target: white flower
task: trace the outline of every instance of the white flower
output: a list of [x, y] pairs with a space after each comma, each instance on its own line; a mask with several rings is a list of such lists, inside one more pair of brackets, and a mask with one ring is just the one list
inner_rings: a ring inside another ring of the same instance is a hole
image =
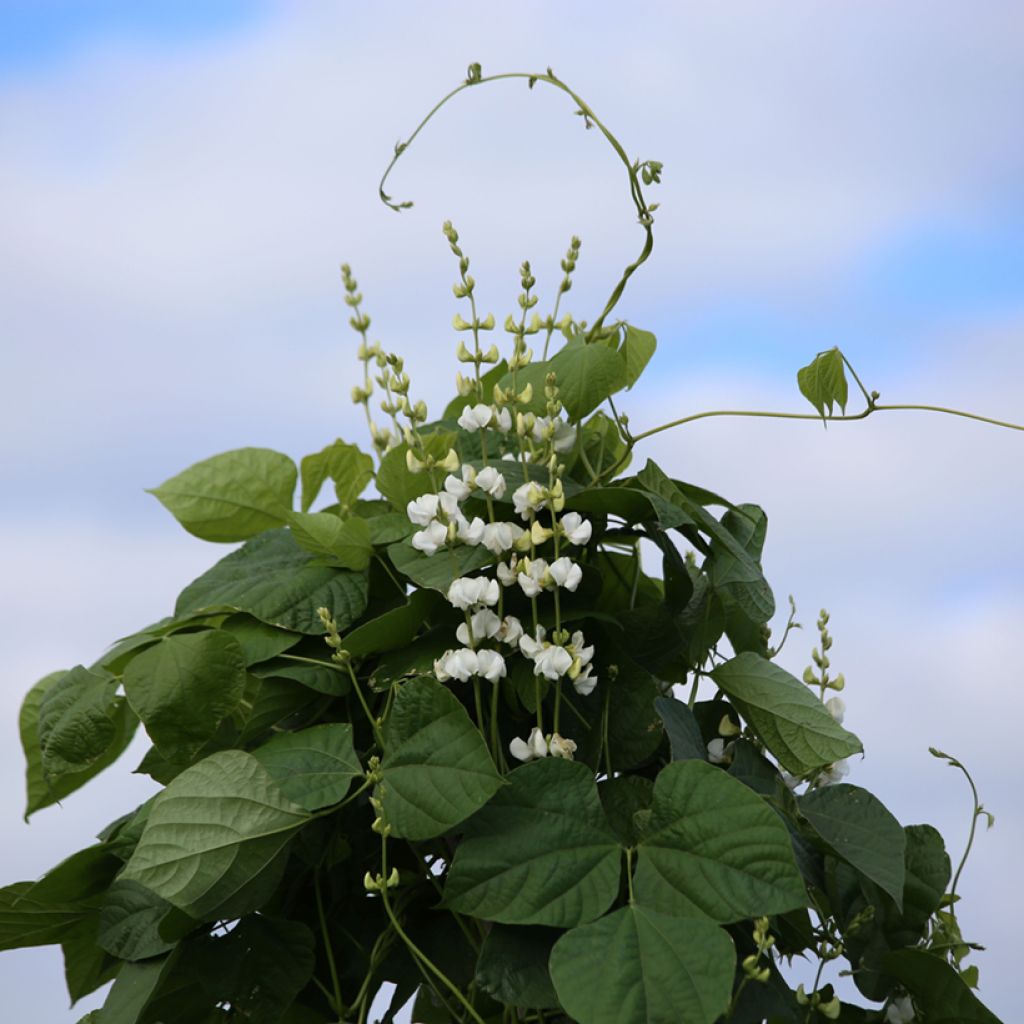
[[719, 738], [715, 738], [707, 744], [708, 759], [713, 764], [729, 764], [732, 760], [732, 742], [727, 744], [725, 739]]
[[544, 504], [546, 498], [543, 490], [536, 482], [528, 481], [517, 488], [513, 493], [513, 502], [516, 513], [524, 519], [529, 519], [531, 512], [539, 510]]
[[544, 589], [545, 577], [548, 572], [548, 563], [543, 559], [523, 559], [523, 565], [526, 571], [522, 571], [517, 575], [517, 580], [525, 596], [529, 598], [536, 597]]
[[508, 433], [512, 426], [511, 414], [508, 408], [497, 409], [496, 406], [493, 411], [494, 419], [494, 426], [503, 433]]
[[442, 492], [437, 495], [438, 503], [441, 510], [450, 521], [456, 521], [461, 515], [458, 500], [456, 496], [446, 491]]
[[824, 768], [815, 781], [815, 784], [820, 787], [836, 784], [842, 781], [849, 773], [849, 767], [847, 759], [842, 759]]
[[503, 657], [499, 652], [488, 649], [478, 651], [478, 668], [477, 673], [488, 681], [497, 683], [499, 679], [505, 677], [507, 673], [506, 665]]
[[468, 545], [475, 546], [481, 543], [483, 537], [485, 525], [483, 521], [480, 517], [475, 517], [471, 522], [462, 517], [458, 519], [457, 536], [459, 540]]
[[587, 665], [580, 674], [572, 680], [575, 691], [582, 696], [589, 696], [593, 691], [598, 681], [598, 677], [592, 674], [592, 666]]
[[519, 760], [526, 762], [545, 757], [548, 753], [547, 742], [538, 728], [534, 727], [526, 741], [515, 737], [509, 744], [510, 753]]
[[790, 791], [794, 791], [804, 781], [799, 777], [791, 774], [784, 770], [780, 770], [780, 777]]
[[434, 494], [424, 494], [408, 502], [407, 507], [407, 514], [410, 521], [417, 526], [426, 527], [436, 517], [438, 508], [438, 496]]
[[503, 586], [508, 587], [515, 584], [518, 574], [517, 570], [518, 558], [513, 554], [507, 566], [504, 562], [499, 562], [496, 567], [498, 579]]
[[457, 422], [465, 431], [472, 432], [487, 427], [491, 420], [493, 410], [488, 406], [481, 403], [474, 406], [466, 405], [458, 418]]
[[[470, 483], [450, 473], [445, 479], [444, 484], [445, 491], [455, 497], [456, 500], [460, 502], [466, 499], [471, 492], [472, 488]], [[472, 467], [462, 466], [464, 478], [466, 475], [465, 470]]]
[[453, 606], [462, 610], [467, 610], [475, 605], [493, 605], [497, 603], [499, 598], [499, 588], [496, 581], [485, 577], [460, 577], [453, 581], [447, 593], [447, 599]]
[[885, 1017], [886, 1024], [911, 1024], [915, 1018], [915, 1011], [910, 996], [904, 995], [894, 999], [887, 1009]]
[[563, 556], [555, 560], [548, 568], [551, 577], [557, 585], [569, 591], [575, 591], [582, 578], [582, 571], [579, 565], [573, 562], [567, 557]]
[[552, 680], [556, 680], [562, 677], [570, 668], [573, 660], [571, 655], [563, 647], [555, 645], [548, 645], [533, 659], [536, 673]]
[[539, 443], [549, 438], [553, 440], [554, 451], [561, 453], [568, 451], [573, 447], [576, 437], [576, 429], [561, 419], [554, 419], [547, 417], [541, 417], [536, 420], [533, 430], [533, 437]]
[[512, 548], [515, 543], [525, 531], [515, 523], [507, 522], [496, 522], [485, 525], [481, 544], [495, 554], [500, 555]]
[[446, 543], [448, 534], [447, 528], [436, 520], [432, 520], [426, 528], [413, 534], [411, 541], [412, 546], [429, 556], [434, 554]]
[[846, 708], [845, 703], [840, 697], [834, 696], [825, 702], [825, 708], [838, 724], [843, 722]]
[[468, 648], [462, 649], [449, 652], [441, 659], [443, 670], [452, 678], [465, 682], [478, 672], [479, 667], [478, 653]]
[[471, 616], [469, 624], [463, 622], [457, 627], [456, 634], [457, 639], [465, 646], [473, 646], [481, 641], [497, 636], [503, 623], [494, 612], [486, 608], [477, 611]]
[[544, 627], [538, 625], [536, 629], [536, 640], [527, 634], [522, 635], [519, 640], [519, 647], [524, 656], [532, 660], [540, 654], [544, 647], [544, 639], [547, 632]]
[[502, 474], [492, 466], [487, 466], [480, 470], [476, 475], [475, 485], [497, 500], [501, 500], [506, 490], [506, 481]]
[[448, 682], [451, 678], [445, 667], [447, 659], [453, 652], [449, 649], [439, 658], [434, 660], [433, 664], [435, 677], [440, 682]]
[[569, 739], [561, 737], [558, 733], [554, 733], [550, 738], [548, 742], [551, 755], [557, 757], [569, 760], [573, 760], [573, 754], [577, 748], [576, 743]]
[[517, 648], [520, 639], [524, 634], [523, 628], [519, 619], [508, 614], [501, 622], [500, 626], [494, 635], [499, 641]]
[[592, 525], [590, 521], [583, 519], [578, 512], [567, 512], [561, 518], [559, 524], [562, 533], [571, 544], [584, 546], [590, 541], [592, 534]]
[[589, 665], [592, 660], [595, 649], [593, 645], [589, 646], [585, 646], [585, 639], [582, 631], [577, 630], [572, 634], [571, 641], [571, 645], [575, 652], [582, 668]]

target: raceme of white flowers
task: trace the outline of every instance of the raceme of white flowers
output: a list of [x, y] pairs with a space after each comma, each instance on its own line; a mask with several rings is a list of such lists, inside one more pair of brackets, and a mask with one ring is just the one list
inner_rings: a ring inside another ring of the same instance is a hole
[[[594, 647], [586, 644], [582, 631], [561, 635], [562, 644], [553, 642], [540, 624], [530, 636], [516, 616], [501, 616], [493, 609], [500, 604], [502, 587], [518, 586], [528, 599], [560, 588], [573, 593], [582, 581], [582, 568], [565, 554], [553, 560], [529, 556], [525, 553], [554, 537], [576, 547], [589, 543], [593, 525], [576, 512], [563, 512], [565, 498], [560, 479], [548, 486], [529, 480], [511, 494], [513, 509], [530, 527], [511, 521], [484, 522], [480, 517], [467, 518], [460, 505], [472, 495], [501, 502], [507, 491], [506, 479], [497, 467], [455, 466], [449, 457], [444, 468], [450, 469], [440, 492], [424, 494], [407, 503], [407, 518], [420, 529], [411, 537], [412, 546], [429, 557], [454, 544], [481, 546], [500, 558], [495, 579], [484, 576], [455, 578], [446, 591], [447, 602], [467, 615], [455, 632], [460, 648], [449, 649], [433, 663], [437, 680], [467, 682], [475, 677], [496, 684], [507, 675], [506, 658], [518, 653], [533, 662], [534, 675], [555, 682], [566, 677], [580, 696], [590, 696], [598, 682], [592, 666]], [[577, 744], [555, 732], [545, 735], [536, 726], [527, 739], [513, 738], [508, 749], [521, 762], [548, 756], [572, 759]], [[466, 405], [457, 421], [468, 433], [491, 428], [506, 433], [513, 427], [508, 410], [482, 404]], [[557, 453], [574, 444], [576, 429], [558, 418], [536, 418], [531, 429], [536, 442], [548, 442]], [[534, 515], [545, 508], [551, 515], [551, 527], [545, 527]]]

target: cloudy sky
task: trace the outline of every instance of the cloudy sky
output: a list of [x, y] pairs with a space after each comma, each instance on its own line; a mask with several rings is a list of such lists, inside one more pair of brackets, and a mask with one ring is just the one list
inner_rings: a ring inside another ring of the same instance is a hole
[[[639, 430], [693, 411], [716, 408], [802, 410], [794, 373], [818, 351], [838, 343], [882, 401], [933, 403], [1024, 421], [1024, 134], [1024, 9], [1018, 3], [861, 2], [412, 4], [4, 0], [0, 8], [0, 616], [5, 663], [0, 682], [0, 879], [32, 878], [150, 791], [137, 775], [138, 745], [93, 785], [23, 825], [16, 715], [22, 693], [45, 672], [94, 659], [109, 641], [167, 613], [185, 584], [225, 552], [185, 535], [144, 490], [206, 455], [251, 443], [302, 456], [335, 438], [363, 439], [347, 398], [355, 363], [336, 268], [351, 261], [381, 341], [406, 355], [415, 392], [438, 410], [450, 391], [454, 266], [438, 229], [447, 216], [458, 226], [486, 307], [502, 320], [515, 301], [518, 262], [531, 258], [542, 294], [550, 294], [570, 235], [584, 239], [570, 311], [591, 320], [641, 241], [620, 165], [558, 92], [503, 83], [462, 95], [401, 160], [389, 190], [417, 206], [399, 217], [376, 201], [376, 183], [395, 143], [476, 59], [489, 71], [555, 68], [618, 135], [631, 156], [664, 161], [654, 256], [622, 299], [619, 314], [659, 335], [657, 362], [624, 406]], [[809, 631], [791, 638], [782, 661], [798, 674], [807, 662], [818, 607], [832, 611], [835, 665], [847, 674], [848, 722], [868, 748], [851, 779], [874, 790], [904, 823], [934, 822], [958, 857], [969, 820], [969, 796], [955, 775], [926, 754], [933, 743], [968, 762], [998, 826], [980, 838], [962, 886], [964, 931], [989, 949], [979, 956], [983, 997], [1005, 1017], [1016, 1007], [1017, 862], [1024, 826], [1012, 761], [1023, 704], [1017, 646], [1024, 619], [1024, 542], [1017, 520], [1024, 495], [1024, 436], [946, 417], [895, 412], [825, 431], [812, 423], [713, 419], [653, 438], [647, 451], [676, 475], [769, 511], [766, 569], [782, 605], [792, 592]], [[58, 953], [47, 949], [0, 955], [0, 986], [11, 1018], [73, 1023], [95, 1000], [67, 1010]]]

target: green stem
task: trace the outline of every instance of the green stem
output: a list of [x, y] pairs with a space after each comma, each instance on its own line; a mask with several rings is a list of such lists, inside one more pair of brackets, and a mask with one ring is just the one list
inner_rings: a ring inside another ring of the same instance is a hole
[[333, 1008], [340, 1021], [343, 1015], [344, 1005], [332, 946], [328, 932], [321, 891], [319, 872], [317, 870], [314, 874], [314, 888], [319, 922], [334, 993], [334, 999]]
[[463, 1006], [471, 1018], [479, 1024], [486, 1024], [459, 988], [419, 948], [406, 933], [393, 910], [388, 893], [387, 880], [388, 875], [387, 858], [387, 837], [381, 836], [381, 873], [384, 880], [380, 891], [385, 911], [398, 935], [406, 945], [410, 952], [419, 963], [428, 970], [447, 988]]
[[587, 339], [594, 339], [599, 333], [605, 320], [617, 303], [633, 273], [648, 259], [653, 249], [653, 216], [644, 198], [637, 167], [631, 163], [622, 146], [581, 97], [556, 77], [549, 67], [546, 73], [512, 72], [466, 80], [448, 93], [429, 111], [406, 141], [397, 145], [393, 156], [382, 176], [379, 187], [379, 196], [386, 205], [397, 211], [409, 207], [411, 203], [396, 203], [384, 191], [384, 185], [397, 161], [441, 108], [462, 91], [489, 82], [517, 79], [527, 79], [531, 87], [538, 81], [553, 86], [572, 98], [588, 126], [592, 124], [597, 127], [623, 164], [628, 175], [630, 194], [637, 211], [639, 221], [645, 233], [645, 240], [638, 258], [626, 267], [600, 315], [589, 330]]
[[379, 724], [376, 718], [372, 713], [362, 691], [356, 675], [349, 662], [347, 668], [353, 688], [362, 707], [366, 717], [371, 727], [378, 746], [383, 754], [384, 749], [384, 743]]
[[633, 880], [632, 860], [634, 851], [631, 847], [625, 848], [626, 862], [626, 871], [628, 887], [628, 899], [631, 906], [635, 903]]

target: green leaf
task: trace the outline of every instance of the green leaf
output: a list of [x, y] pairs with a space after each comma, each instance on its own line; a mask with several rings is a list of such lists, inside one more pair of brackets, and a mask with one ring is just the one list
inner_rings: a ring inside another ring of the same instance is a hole
[[252, 879], [273, 862], [299, 828], [310, 818], [303, 808], [284, 797], [265, 768], [253, 756], [235, 749], [211, 755], [178, 775], [154, 801], [140, 841], [121, 877], [140, 883], [198, 920], [214, 913]]
[[[628, 379], [626, 362], [622, 356], [600, 344], [570, 343], [561, 350], [548, 362], [545, 374], [552, 371], [556, 374], [559, 396], [571, 421], [580, 420], [596, 408], [608, 397], [627, 385]], [[540, 383], [540, 394], [543, 395], [543, 379]]]
[[[409, 446], [403, 442], [384, 455], [381, 460], [376, 479], [377, 488], [397, 512], [404, 512], [409, 501], [434, 490], [430, 474], [426, 472], [412, 474], [407, 467], [406, 458]], [[440, 430], [431, 433], [421, 434], [426, 452], [439, 461], [445, 457], [449, 449], [456, 447], [458, 435], [455, 431]]]
[[998, 1018], [987, 1009], [973, 993], [954, 968], [937, 956], [919, 949], [905, 949], [890, 953], [881, 961], [884, 971], [896, 979], [910, 992], [928, 1024], [1000, 1024]]
[[719, 666], [710, 673], [715, 682], [729, 697], [769, 750], [790, 773], [803, 775], [861, 751], [862, 747], [856, 736], [841, 727], [803, 683], [776, 665], [753, 653], [745, 652]]
[[174, 959], [174, 954], [160, 959], [153, 959], [138, 963], [126, 963], [121, 969], [98, 1015], [99, 1024], [136, 1024], [144, 1019], [142, 1015], [148, 1003]]
[[492, 925], [481, 947], [475, 979], [477, 987], [484, 990], [502, 1004], [524, 1008], [557, 1009], [559, 1004], [548, 970], [548, 961], [552, 947], [561, 934], [558, 930], [538, 926], [524, 927]]
[[205, 540], [221, 542], [244, 541], [268, 529], [282, 525], [291, 509], [297, 476], [296, 466], [288, 456], [263, 448], [242, 448], [217, 455], [197, 463], [148, 492], [154, 494], [190, 533]]
[[609, 824], [624, 846], [631, 847], [638, 843], [639, 835], [634, 819], [635, 813], [649, 809], [653, 796], [653, 783], [646, 777], [634, 775], [620, 775], [616, 777], [603, 779], [598, 785], [599, 796]]
[[80, 902], [104, 893], [109, 886], [120, 866], [118, 859], [103, 842], [78, 851], [47, 872], [42, 878], [31, 886], [28, 895], [31, 899], [49, 903], [65, 903]]
[[[274, 680], [289, 680], [316, 692], [331, 696], [343, 696], [348, 693], [351, 687], [347, 672], [332, 662], [315, 659], [304, 661], [293, 661], [286, 658], [278, 658], [253, 667], [253, 674], [267, 682]], [[286, 704], [284, 694], [279, 694], [276, 703]]]
[[221, 560], [186, 588], [178, 598], [175, 614], [180, 616], [209, 607], [225, 607], [244, 612], [268, 624], [306, 634], [321, 634], [324, 628], [316, 610], [322, 605], [328, 608], [343, 631], [361, 616], [367, 605], [368, 582], [365, 574], [339, 570], [319, 564], [315, 556], [299, 548], [289, 530], [266, 531]]
[[891, 896], [898, 907], [902, 907], [905, 872], [905, 857], [906, 841], [903, 829], [895, 818], [875, 796], [861, 788], [847, 783], [813, 789], [799, 799], [800, 811], [822, 839], [845, 861]]
[[79, 665], [55, 680], [42, 692], [38, 713], [38, 735], [43, 778], [51, 783], [58, 782], [62, 777], [83, 772], [97, 764], [117, 746], [127, 730], [126, 717], [130, 715], [123, 698], [117, 696], [118, 681], [106, 674], [98, 675]]
[[301, 511], [306, 513], [318, 496], [324, 482], [328, 477], [333, 480], [338, 501], [342, 506], [350, 506], [359, 496], [373, 477], [373, 459], [356, 446], [348, 444], [339, 439], [319, 452], [303, 457], [300, 464], [302, 490]]
[[446, 833], [482, 807], [503, 784], [480, 733], [452, 693], [432, 679], [420, 677], [399, 687], [384, 726], [385, 754], [381, 767], [381, 781], [375, 791], [383, 806], [382, 816], [397, 837], [415, 840], [429, 839]]
[[774, 598], [757, 561], [727, 527], [705, 509], [704, 501], [718, 503], [723, 500], [709, 493], [702, 493], [668, 478], [656, 464], [649, 460], [635, 479], [654, 505], [662, 525], [665, 529], [692, 526], [709, 537], [716, 547], [719, 561], [726, 563], [715, 582], [719, 586], [726, 586], [752, 621], [759, 623], [767, 622], [775, 612]]
[[300, 634], [275, 628], [245, 614], [236, 614], [225, 619], [218, 628], [231, 634], [241, 646], [246, 665], [250, 666], [273, 658], [296, 644], [301, 638]]
[[344, 638], [344, 648], [354, 657], [363, 657], [406, 647], [416, 636], [424, 625], [430, 613], [440, 602], [436, 593], [428, 590], [414, 590], [405, 604], [390, 610], [349, 632]]
[[807, 893], [794, 859], [789, 833], [777, 814], [758, 796], [718, 768], [699, 760], [675, 761], [662, 770], [656, 778], [650, 816], [643, 825], [635, 883], [637, 902], [684, 916], [704, 914], [718, 923], [729, 923], [747, 917], [780, 913], [806, 905]]
[[121, 963], [96, 944], [96, 932], [98, 911], [94, 910], [91, 914], [74, 925], [62, 936], [61, 945], [66, 985], [72, 1005], [112, 979], [121, 967]]
[[98, 774], [118, 758], [130, 742], [138, 723], [126, 706], [115, 720], [115, 735], [104, 753], [85, 770], [63, 775], [58, 779], [51, 781], [44, 777], [38, 727], [40, 706], [46, 691], [67, 673], [60, 671], [51, 674], [38, 681], [30, 690], [23, 701], [19, 713], [19, 735], [26, 763], [25, 777], [27, 802], [24, 817], [26, 821], [36, 811], [57, 802], [72, 793]]
[[125, 670], [123, 684], [129, 703], [158, 749], [166, 756], [191, 758], [214, 736], [221, 721], [237, 709], [245, 691], [246, 666], [242, 648], [234, 636], [224, 630], [210, 629], [197, 632], [169, 635], [134, 658]]
[[619, 890], [621, 848], [604, 815], [592, 772], [585, 764], [552, 758], [536, 761], [517, 768], [507, 778], [508, 783], [467, 825], [465, 836], [456, 851], [445, 889], [445, 905], [454, 911], [506, 924], [542, 924], [565, 928], [596, 918], [608, 908]]
[[697, 721], [689, 707], [682, 702], [670, 697], [658, 697], [654, 703], [656, 711], [664, 723], [670, 741], [672, 761], [691, 759], [705, 761], [707, 757], [705, 744]]
[[831, 417], [834, 405], [838, 404], [844, 413], [848, 399], [848, 389], [845, 373], [843, 356], [837, 346], [832, 349], [819, 353], [812, 362], [798, 371], [797, 376], [798, 385], [801, 392], [818, 412], [824, 422], [827, 412]]
[[292, 513], [287, 520], [296, 542], [303, 548], [343, 568], [359, 571], [366, 569], [373, 554], [369, 523], [355, 515], [345, 520], [330, 512]]
[[494, 563], [496, 556], [481, 546], [460, 545], [451, 549], [439, 550], [434, 556], [428, 556], [412, 547], [408, 540], [390, 545], [387, 550], [388, 556], [396, 569], [419, 587], [423, 587], [446, 593], [453, 579]]
[[167, 915], [175, 912], [171, 904], [144, 886], [131, 880], [117, 879], [106, 895], [100, 914], [95, 940], [98, 945], [112, 955], [126, 961], [135, 961], [161, 955], [172, 949], [176, 943], [165, 939], [160, 935], [159, 926]]
[[572, 929], [555, 944], [550, 961], [551, 975], [561, 1003], [569, 1016], [583, 1024], [714, 1024], [729, 1003], [735, 967], [735, 953], [732, 941], [723, 930], [705, 920], [673, 918], [641, 906], [626, 906], [597, 921]]
[[626, 324], [625, 329], [625, 337], [620, 348], [620, 352], [625, 361], [626, 369], [626, 388], [631, 388], [637, 381], [656, 350], [656, 339], [654, 334]]
[[32, 882], [18, 882], [0, 889], [0, 950], [55, 944], [61, 942], [68, 929], [91, 914], [94, 908], [92, 904], [76, 902], [59, 903], [34, 899], [29, 893], [33, 886]]
[[269, 773], [285, 797], [309, 811], [340, 802], [348, 792], [352, 779], [362, 775], [362, 769], [353, 746], [351, 724], [328, 723], [295, 732], [282, 733], [251, 753]]

